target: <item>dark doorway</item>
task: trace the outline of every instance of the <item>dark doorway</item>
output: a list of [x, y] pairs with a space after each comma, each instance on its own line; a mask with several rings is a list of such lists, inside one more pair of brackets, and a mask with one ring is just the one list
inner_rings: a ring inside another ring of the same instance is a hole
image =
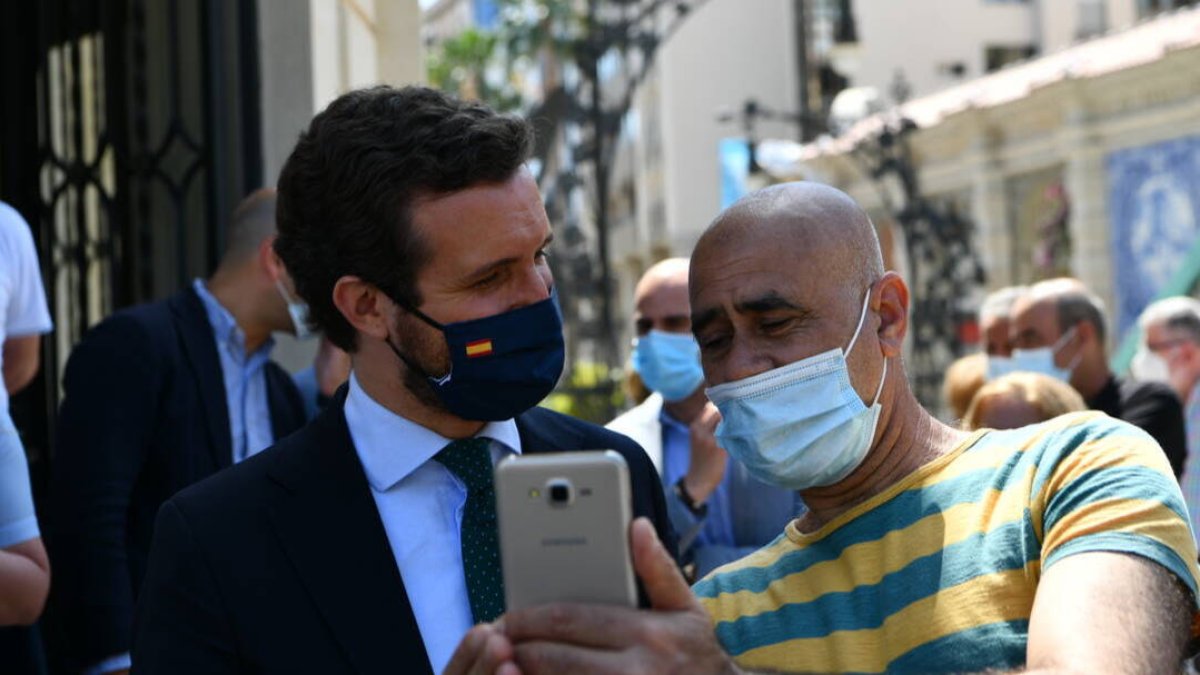
[[212, 271], [223, 244], [221, 223], [242, 196], [262, 184], [256, 10], [254, 0], [43, 0], [2, 4], [0, 15], [0, 197], [18, 209], [33, 227], [56, 331], [43, 342], [43, 370], [36, 383], [13, 400], [13, 418], [23, 433], [35, 473], [35, 492], [44, 486], [44, 471], [53, 447], [52, 431], [61, 368], [70, 350], [88, 327], [118, 308], [168, 295], [192, 279]]

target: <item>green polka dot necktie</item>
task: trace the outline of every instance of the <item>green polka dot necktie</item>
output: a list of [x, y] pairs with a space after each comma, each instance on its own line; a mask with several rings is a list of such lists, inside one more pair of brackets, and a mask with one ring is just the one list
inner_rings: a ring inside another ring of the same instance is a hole
[[434, 457], [464, 483], [467, 489], [467, 497], [461, 525], [461, 548], [464, 574], [472, 613], [476, 623], [492, 621], [504, 612], [505, 604], [499, 549], [492, 459], [489, 449], [490, 440], [484, 438], [454, 440]]

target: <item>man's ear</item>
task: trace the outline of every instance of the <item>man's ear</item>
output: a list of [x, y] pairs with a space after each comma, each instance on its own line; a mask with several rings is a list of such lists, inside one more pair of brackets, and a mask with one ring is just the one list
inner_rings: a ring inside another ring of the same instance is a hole
[[389, 339], [389, 328], [394, 310], [394, 303], [374, 285], [354, 276], [347, 275], [338, 279], [332, 293], [332, 299], [335, 306], [343, 316], [359, 333], [383, 340]]
[[1098, 342], [1099, 336], [1094, 325], [1089, 321], [1083, 320], [1075, 324], [1078, 339], [1080, 344], [1080, 349], [1084, 345], [1095, 342], [1101, 353], [1105, 353], [1105, 346]]
[[272, 235], [263, 239], [260, 243], [258, 247], [257, 257], [260, 269], [262, 269], [271, 281], [273, 282], [283, 277], [285, 270], [284, 264], [272, 247], [278, 235]]
[[889, 358], [902, 355], [903, 341], [908, 329], [908, 312], [910, 299], [909, 290], [903, 279], [895, 272], [889, 271], [875, 284], [876, 290], [871, 308], [881, 317], [878, 332], [878, 338], [885, 357]]
[[1180, 344], [1179, 348], [1183, 355], [1183, 362], [1186, 367], [1195, 370], [1200, 369], [1200, 345], [1185, 337]]

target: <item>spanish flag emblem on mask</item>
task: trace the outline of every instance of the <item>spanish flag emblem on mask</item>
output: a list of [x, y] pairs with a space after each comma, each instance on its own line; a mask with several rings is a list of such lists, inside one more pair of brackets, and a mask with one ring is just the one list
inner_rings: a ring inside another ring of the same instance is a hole
[[470, 358], [475, 358], [490, 355], [493, 351], [493, 344], [491, 339], [482, 339], [466, 343], [465, 347], [466, 355]]

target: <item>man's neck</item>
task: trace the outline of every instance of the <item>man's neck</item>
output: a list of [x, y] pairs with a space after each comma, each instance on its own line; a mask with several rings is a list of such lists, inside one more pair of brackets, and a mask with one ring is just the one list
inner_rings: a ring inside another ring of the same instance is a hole
[[857, 505], [882, 492], [926, 464], [956, 448], [970, 434], [945, 425], [933, 418], [919, 403], [909, 391], [903, 390], [902, 399], [882, 411], [880, 421], [882, 429], [877, 441], [862, 464], [847, 478], [834, 485], [809, 489], [800, 493], [809, 511], [797, 524], [803, 532], [812, 532]]
[[212, 295], [233, 317], [244, 337], [246, 355], [251, 354], [261, 347], [270, 337], [272, 330], [257, 320], [254, 294], [245, 292], [246, 284], [238, 281], [236, 273], [219, 270], [206, 282], [206, 287]]
[[359, 384], [367, 395], [393, 413], [449, 439], [471, 438], [485, 426], [485, 422], [460, 419], [443, 409], [424, 403], [404, 385], [401, 367], [393, 354], [384, 347], [376, 349], [365, 347], [352, 356], [352, 369]]
[[692, 394], [678, 401], [668, 402], [664, 401], [663, 408], [673, 419], [685, 424], [689, 424], [699, 416], [707, 401], [703, 386], [699, 386]]
[[1092, 401], [1100, 394], [1113, 376], [1107, 365], [1103, 360], [1099, 360], [1088, 368], [1083, 368], [1074, 373], [1071, 383], [1086, 401]]

